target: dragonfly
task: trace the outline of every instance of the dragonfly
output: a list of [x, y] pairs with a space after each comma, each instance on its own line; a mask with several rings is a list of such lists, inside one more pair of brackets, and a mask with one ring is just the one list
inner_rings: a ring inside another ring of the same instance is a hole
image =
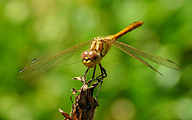
[[84, 65], [88, 67], [85, 73], [85, 75], [86, 75], [90, 68], [94, 68], [93, 72], [92, 79], [96, 76], [95, 75], [96, 66], [99, 65], [101, 73], [97, 78], [101, 79], [107, 76], [106, 71], [102, 66], [101, 63], [102, 58], [107, 54], [111, 47], [112, 46], [113, 46], [121, 50], [127, 54], [138, 60], [150, 68], [158, 73], [163, 76], [163, 74], [162, 74], [149, 64], [146, 60], [151, 61], [158, 64], [163, 65], [167, 67], [172, 69], [179, 70], [181, 69], [176, 63], [168, 59], [149, 53], [135, 48], [131, 46], [116, 40], [119, 38], [128, 32], [129, 32], [141, 26], [144, 23], [141, 21], [136, 21], [125, 28], [119, 32], [113, 35], [110, 35], [106, 37], [98, 37], [94, 38], [91, 40], [78, 44], [70, 48], [63, 51], [52, 54], [34, 59], [29, 66], [26, 67], [19, 71], [17, 75], [16, 74], [16, 79], [27, 79], [33, 77], [42, 73], [46, 71], [61, 65], [62, 63], [67, 64], [73, 57], [76, 53], [84, 48], [89, 45], [91, 45], [90, 46], [89, 50], [85, 51], [81, 54], [81, 59]]

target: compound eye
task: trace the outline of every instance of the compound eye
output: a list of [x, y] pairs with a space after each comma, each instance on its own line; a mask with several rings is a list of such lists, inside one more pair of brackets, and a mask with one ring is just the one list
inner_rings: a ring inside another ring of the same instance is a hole
[[98, 54], [94, 51], [90, 51], [88, 55], [88, 57], [92, 60], [96, 60], [98, 58]]
[[82, 60], [86, 58], [84, 57], [87, 57], [88, 53], [89, 52], [85, 51], [81, 54], [81, 58]]

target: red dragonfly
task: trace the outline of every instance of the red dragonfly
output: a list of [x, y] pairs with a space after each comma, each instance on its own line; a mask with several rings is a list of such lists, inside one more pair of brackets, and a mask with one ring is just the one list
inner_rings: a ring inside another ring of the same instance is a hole
[[144, 60], [148, 60], [156, 63], [176, 70], [180, 70], [181, 69], [177, 64], [170, 60], [162, 57], [145, 52], [141, 50], [139, 50], [133, 47], [128, 45], [121, 42], [115, 41], [119, 38], [126, 33], [131, 31], [136, 28], [140, 27], [143, 23], [144, 22], [138, 21], [137, 21], [128, 26], [119, 32], [113, 35], [110, 35], [106, 37], [98, 37], [94, 38], [91, 40], [81, 43], [63, 51], [52, 54], [42, 57], [34, 59], [30, 65], [19, 71], [20, 72], [16, 75], [16, 79], [25, 79], [30, 78], [62, 64], [63, 63], [67, 64], [76, 53], [88, 45], [90, 45], [90, 49], [86, 51], [85, 51], [81, 54], [81, 58], [84, 65], [88, 67], [88, 68], [85, 73], [86, 76], [86, 74], [90, 68], [94, 68], [94, 72], [92, 78], [94, 78], [96, 66], [97, 64], [100, 66], [101, 74], [99, 77], [103, 77], [102, 78], [107, 76], [105, 69], [101, 66], [101, 61], [103, 57], [107, 54], [111, 47], [112, 46], [114, 46], [121, 50], [127, 54], [133, 57], [149, 67], [161, 75], [163, 75], [154, 68], [147, 62]]

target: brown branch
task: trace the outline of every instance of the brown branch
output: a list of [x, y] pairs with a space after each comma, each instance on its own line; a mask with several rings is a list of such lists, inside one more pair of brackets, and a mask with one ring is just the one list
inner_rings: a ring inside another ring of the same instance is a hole
[[[72, 95], [70, 96], [71, 101], [71, 97], [74, 94], [75, 96], [75, 103], [72, 101], [72, 105], [71, 116], [63, 111], [64, 110], [59, 109], [60, 113], [65, 117], [65, 120], [93, 120], [96, 107], [99, 106], [97, 99], [94, 97], [93, 96], [93, 92], [95, 88], [98, 84], [98, 82], [93, 83], [89, 88], [88, 85], [89, 82], [85, 82], [85, 81], [84, 77], [76, 77], [73, 79], [76, 79], [80, 81], [84, 82], [84, 83], [80, 90], [75, 90], [73, 87], [72, 91]], [[80, 92], [78, 96], [76, 96], [77, 91], [78, 92]]]

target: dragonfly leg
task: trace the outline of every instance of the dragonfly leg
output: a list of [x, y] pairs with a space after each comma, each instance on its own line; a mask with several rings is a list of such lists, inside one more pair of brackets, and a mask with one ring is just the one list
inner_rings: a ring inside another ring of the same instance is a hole
[[103, 78], [107, 77], [107, 75], [106, 71], [101, 65], [100, 63], [101, 68], [104, 75], [101, 77]]
[[84, 77], [85, 78], [85, 82], [86, 82], [86, 76], [90, 68], [88, 67], [85, 73], [82, 77]]
[[103, 78], [107, 77], [107, 75], [106, 70], [101, 66], [103, 65], [99, 64], [101, 72], [101, 76], [100, 74], [96, 79], [97, 79], [97, 83], [101, 82], [100, 83], [100, 84], [96, 97], [97, 98], [101, 87], [103, 82]]
[[85, 77], [90, 68], [88, 66], [88, 68], [85, 73], [84, 75]]
[[101, 75], [100, 75], [95, 79], [99, 80], [107, 77], [107, 75], [106, 70], [101, 66], [103, 65], [99, 64], [101, 72]]
[[99, 64], [101, 72], [101, 75], [97, 76], [95, 80], [94, 78], [95, 76], [96, 66], [94, 67], [93, 76], [92, 74], [92, 79], [88, 81], [88, 83], [92, 83], [90, 82], [97, 80], [98, 82], [98, 83], [102, 81], [103, 78], [107, 77], [107, 75], [106, 70], [100, 65], [102, 64]]
[[92, 77], [92, 79], [88, 81], [88, 85], [90, 85], [91, 82], [96, 80], [98, 79], [94, 79], [95, 75], [96, 67], [95, 65]]
[[[96, 99], [98, 97], [100, 89], [101, 89], [101, 86], [103, 82], [103, 81], [103, 80], [99, 82], [101, 82], [99, 88], [97, 92]], [[99, 83], [98, 80], [97, 82]]]
[[95, 65], [92, 77], [92, 81], [93, 80], [95, 76], [96, 67]]

